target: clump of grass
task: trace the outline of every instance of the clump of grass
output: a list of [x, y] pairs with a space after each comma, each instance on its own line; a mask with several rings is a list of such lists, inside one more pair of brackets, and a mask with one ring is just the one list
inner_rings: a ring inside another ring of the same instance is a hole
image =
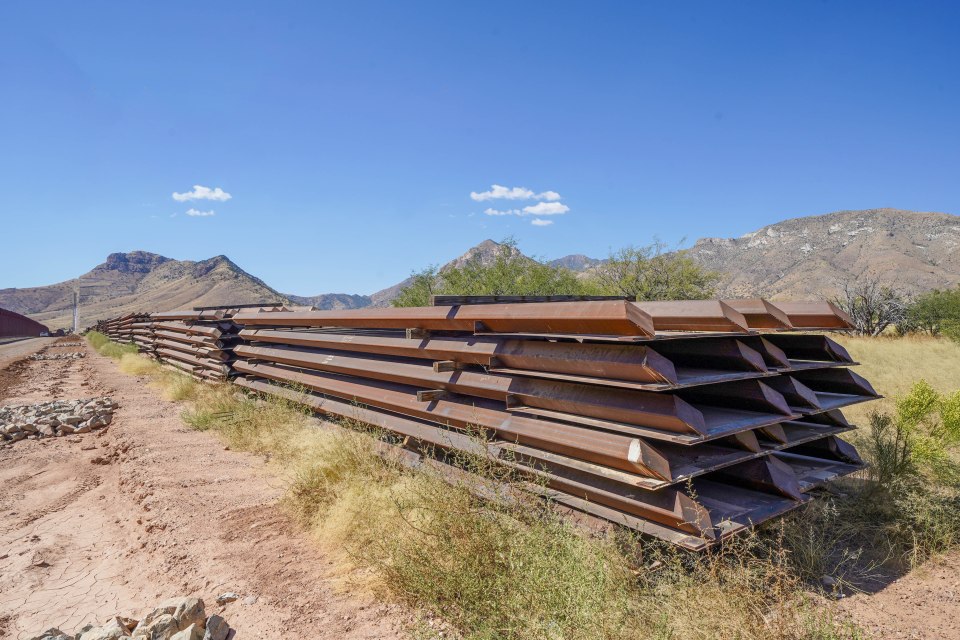
[[156, 374], [160, 367], [158, 363], [138, 354], [126, 353], [120, 357], [119, 364], [120, 370], [127, 374], [139, 376], [151, 376]]
[[158, 374], [156, 383], [159, 387], [165, 399], [172, 401], [187, 401], [195, 399], [200, 388], [201, 384], [194, 378], [184, 373], [178, 371], [162, 370]]
[[86, 334], [86, 338], [96, 351], [102, 355], [118, 360], [127, 354], [137, 354], [138, 350], [135, 344], [131, 343], [124, 344], [113, 342], [105, 335], [99, 332], [91, 331]]
[[284, 459], [290, 458], [293, 451], [299, 448], [296, 436], [303, 428], [307, 414], [306, 410], [295, 403], [280, 398], [253, 396], [246, 394], [231, 384], [195, 385], [190, 408], [183, 413], [183, 420], [198, 430], [215, 430], [225, 438], [233, 448], [278, 456]]

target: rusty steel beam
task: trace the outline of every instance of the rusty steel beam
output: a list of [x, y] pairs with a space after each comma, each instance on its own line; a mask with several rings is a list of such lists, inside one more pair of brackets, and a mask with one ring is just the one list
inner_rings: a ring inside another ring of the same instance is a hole
[[784, 352], [794, 368], [798, 367], [796, 361], [831, 362], [850, 365], [855, 363], [848, 351], [840, 344], [824, 335], [812, 334], [798, 334], [786, 333], [784, 334], [773, 334], [765, 336], [766, 340], [773, 344]]
[[813, 301], [779, 302], [772, 303], [786, 314], [794, 328], [800, 330], [829, 329], [842, 330], [854, 328], [850, 316], [829, 301]]
[[556, 302], [574, 302], [620, 300], [634, 300], [634, 296], [578, 295], [451, 295], [435, 294], [430, 296], [430, 306], [449, 306], [473, 304], [535, 303]]
[[779, 404], [774, 404], [772, 398], [776, 393], [768, 389], [763, 402], [758, 402], [753, 411], [731, 412], [728, 402], [706, 407], [691, 405], [678, 395], [666, 394], [494, 374], [487, 374], [464, 370], [439, 372], [417, 361], [393, 359], [385, 360], [340, 352], [312, 350], [286, 346], [268, 347], [239, 346], [234, 350], [238, 356], [249, 359], [259, 359], [316, 370], [440, 390], [505, 402], [508, 408], [524, 411], [549, 411], [554, 418], [564, 414], [566, 420], [597, 419], [621, 424], [620, 430], [631, 431], [629, 424], [645, 429], [639, 435], [646, 435], [648, 430], [705, 436], [711, 429], [724, 430], [729, 422], [736, 424], [743, 420], [757, 420], [768, 423], [784, 420], [791, 412], [781, 397]]
[[652, 318], [627, 301], [594, 301], [577, 303], [538, 303], [471, 305], [442, 307], [374, 308], [347, 310], [263, 313], [241, 312], [232, 317], [234, 321], [244, 326], [395, 328], [433, 331], [490, 332], [502, 333], [593, 334], [623, 336], [653, 336], [654, 332]]
[[263, 363], [250, 363], [240, 360], [233, 367], [239, 372], [287, 384], [300, 385], [308, 389], [345, 400], [463, 429], [485, 429], [506, 439], [549, 451], [643, 475], [666, 476], [669, 472], [666, 460], [649, 445], [639, 438], [588, 429], [578, 426], [512, 415], [479, 399], [469, 399], [473, 404], [445, 398], [423, 403], [417, 400], [415, 390], [403, 385], [365, 380], [360, 381], [336, 375]]
[[268, 329], [243, 329], [239, 335], [246, 341], [252, 343], [262, 342], [332, 350], [424, 359], [482, 366], [494, 373], [546, 378], [574, 382], [656, 391], [666, 390], [769, 375], [760, 355], [742, 345], [734, 347], [729, 358], [705, 360], [702, 356], [683, 359], [698, 366], [677, 366], [648, 345], [559, 342], [543, 340], [526, 340], [489, 336], [406, 338], [398, 336]]
[[747, 320], [742, 314], [720, 300], [703, 300], [701, 301], [648, 301], [632, 303], [651, 317], [656, 331], [728, 332], [744, 333], [749, 331]]
[[156, 352], [161, 359], [165, 360], [170, 359], [179, 361], [193, 366], [205, 368], [215, 372], [220, 375], [225, 376], [229, 375], [229, 367], [222, 363], [210, 361], [210, 360], [179, 351], [162, 347], [157, 347]]
[[248, 342], [264, 342], [322, 349], [463, 363], [495, 368], [505, 368], [587, 376], [655, 384], [678, 384], [677, 374], [672, 363], [650, 348], [639, 345], [589, 344], [564, 343], [541, 340], [523, 340], [486, 337], [432, 337], [423, 339], [256, 329], [243, 329], [239, 335]]
[[668, 341], [657, 344], [657, 351], [678, 366], [696, 367], [706, 369], [730, 369], [742, 371], [767, 372], [768, 366], [763, 354], [748, 345], [745, 338], [736, 339], [726, 338], [702, 338]]
[[788, 316], [780, 309], [765, 299], [759, 298], [751, 299], [729, 299], [721, 301], [743, 315], [750, 330], [772, 330], [776, 331], [793, 329], [793, 327]]

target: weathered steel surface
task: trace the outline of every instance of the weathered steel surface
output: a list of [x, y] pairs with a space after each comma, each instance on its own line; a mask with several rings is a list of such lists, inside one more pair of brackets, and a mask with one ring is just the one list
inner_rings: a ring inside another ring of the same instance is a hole
[[748, 322], [744, 316], [721, 300], [704, 300], [700, 301], [649, 301], [632, 303], [651, 317], [656, 331], [703, 331], [726, 332], [744, 332], [749, 330]]
[[242, 312], [233, 316], [233, 321], [246, 326], [291, 326], [393, 328], [464, 332], [487, 331], [507, 333], [522, 332], [553, 334], [592, 334], [626, 336], [651, 336], [655, 333], [652, 318], [633, 304], [624, 300], [571, 303], [535, 303], [393, 308], [373, 308], [350, 310], [264, 313]]
[[[878, 397], [868, 382], [845, 367], [856, 364], [844, 348], [826, 336], [790, 334], [791, 327], [843, 328], [849, 320], [828, 303], [772, 303], [762, 300], [668, 302], [503, 300], [472, 296], [438, 301], [452, 304], [425, 308], [319, 311], [260, 304], [248, 310], [239, 305], [149, 315], [133, 313], [100, 324], [112, 339], [130, 341], [165, 364], [204, 379], [221, 380], [232, 375], [240, 387], [299, 400], [319, 413], [372, 423], [391, 435], [375, 446], [413, 465], [425, 465], [453, 478], [465, 472], [449, 465], [460, 454], [481, 455], [530, 479], [528, 490], [547, 495], [558, 504], [697, 550], [806, 502], [809, 489], [863, 467], [855, 449], [836, 436], [852, 428], [836, 408]], [[498, 490], [478, 488], [478, 493], [494, 498]]]
[[0, 309], [0, 337], [21, 337], [38, 336], [49, 333], [49, 329], [45, 326], [27, 317], [5, 309]]
[[779, 302], [773, 303], [786, 314], [794, 328], [802, 330], [823, 329], [854, 329], [850, 316], [829, 301], [802, 301], [800, 302]]

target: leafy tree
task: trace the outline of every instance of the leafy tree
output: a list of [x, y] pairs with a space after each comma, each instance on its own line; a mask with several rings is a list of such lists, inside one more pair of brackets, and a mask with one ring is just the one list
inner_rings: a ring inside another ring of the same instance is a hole
[[960, 340], [960, 287], [952, 290], [936, 290], [920, 295], [909, 308], [907, 314], [908, 323], [919, 330], [925, 331], [933, 335], [943, 334]]
[[431, 294], [463, 295], [584, 295], [594, 291], [591, 284], [577, 278], [575, 273], [565, 268], [552, 266], [525, 256], [516, 248], [516, 241], [509, 239], [502, 242], [501, 246], [491, 260], [485, 261], [478, 255], [461, 264], [440, 269], [430, 267], [413, 275], [410, 283], [402, 289], [392, 304], [397, 307], [429, 305]]
[[592, 279], [599, 294], [628, 296], [637, 300], [709, 299], [715, 296], [715, 286], [721, 274], [706, 269], [685, 253], [679, 251], [667, 252], [665, 243], [658, 241], [653, 244], [641, 247], [629, 246], [612, 253], [607, 261], [598, 266]]
[[429, 266], [423, 270], [412, 274], [410, 283], [402, 288], [395, 299], [390, 303], [396, 307], [425, 306], [430, 305], [430, 296], [436, 293], [438, 270], [437, 266]]

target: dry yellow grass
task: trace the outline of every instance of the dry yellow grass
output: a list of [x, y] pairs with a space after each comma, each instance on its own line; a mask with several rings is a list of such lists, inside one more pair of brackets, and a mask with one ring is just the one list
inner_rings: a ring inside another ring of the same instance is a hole
[[867, 417], [871, 411], [893, 411], [893, 397], [905, 393], [920, 379], [925, 380], [942, 393], [949, 393], [960, 389], [960, 344], [944, 338], [921, 336], [871, 338], [847, 336], [831, 336], [845, 347], [861, 365], [854, 370], [871, 382], [876, 390], [887, 397], [881, 400], [853, 406], [843, 411], [851, 422], [860, 426], [868, 425]]

